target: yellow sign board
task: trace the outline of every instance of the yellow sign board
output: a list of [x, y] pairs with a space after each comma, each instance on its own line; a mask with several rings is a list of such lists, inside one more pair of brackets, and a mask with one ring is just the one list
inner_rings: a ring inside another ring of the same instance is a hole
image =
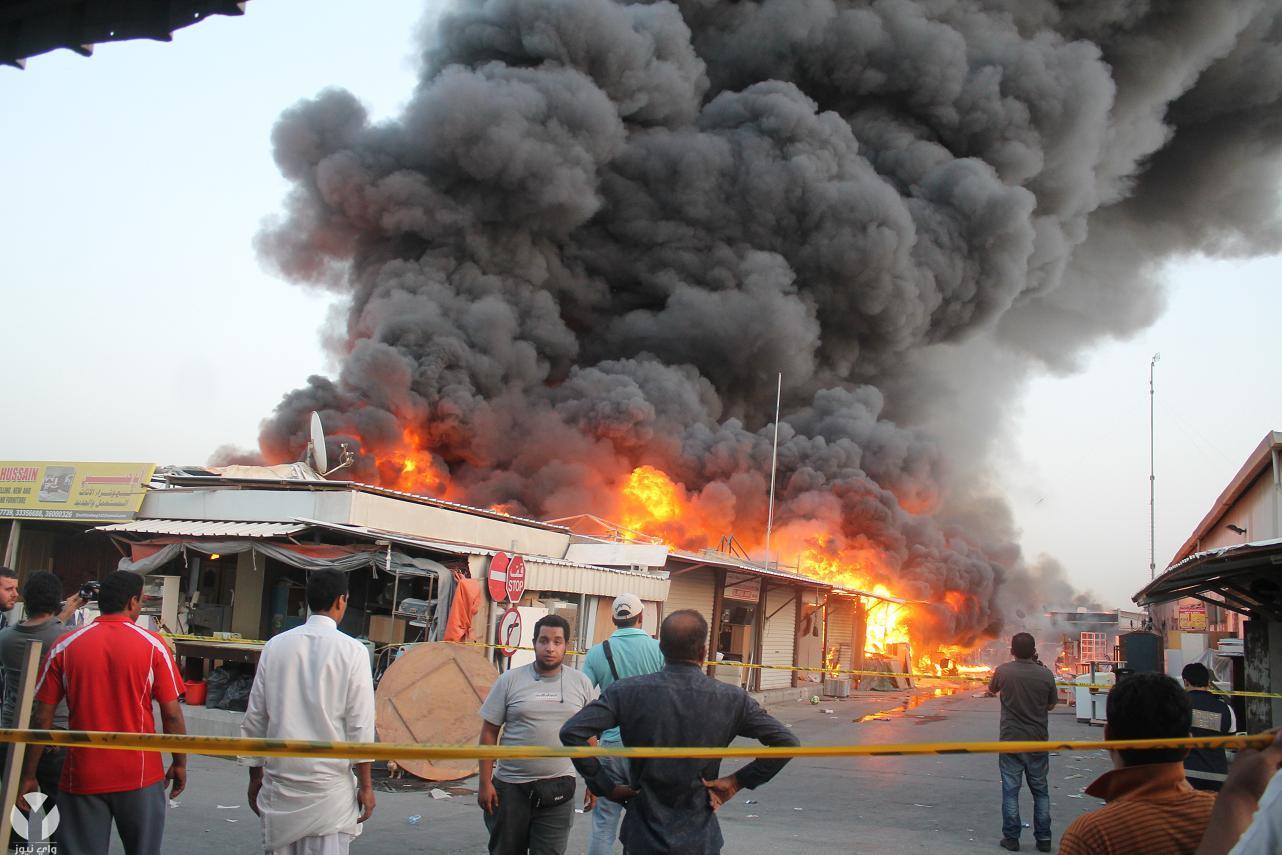
[[1196, 632], [1205, 632], [1208, 626], [1206, 603], [1200, 602], [1180, 602], [1178, 609], [1178, 626], [1181, 631]]
[[94, 522], [128, 520], [134, 518], [138, 512], [155, 465], [150, 463], [103, 463], [0, 460], [0, 518], [41, 519]]

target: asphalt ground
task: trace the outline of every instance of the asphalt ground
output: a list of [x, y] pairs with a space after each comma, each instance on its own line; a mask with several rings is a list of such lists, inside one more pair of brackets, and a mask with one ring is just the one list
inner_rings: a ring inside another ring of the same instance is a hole
[[[773, 781], [755, 791], [742, 791], [719, 812], [727, 853], [771, 854], [820, 852], [889, 853], [993, 853], [1001, 851], [1000, 785], [996, 755], [944, 755], [920, 757], [807, 758], [792, 761]], [[770, 712], [792, 727], [804, 744], [856, 744], [993, 740], [998, 736], [998, 700], [976, 696], [981, 691], [971, 683], [961, 688], [892, 693], [860, 693], [848, 700], [825, 699], [817, 706], [795, 701], [771, 704]], [[377, 810], [351, 848], [353, 853], [484, 853], [487, 839], [471, 778], [450, 786], [451, 798], [437, 799], [411, 781], [379, 781]], [[227, 759], [198, 756], [189, 759], [189, 788], [167, 814], [164, 851], [186, 855], [261, 852], [257, 818], [246, 808], [246, 771]], [[1073, 818], [1101, 804], [1080, 791], [1111, 765], [1105, 751], [1052, 754], [1050, 768], [1054, 840]], [[1073, 709], [1062, 706], [1050, 715], [1051, 739], [1102, 739], [1102, 728], [1077, 723]], [[568, 853], [582, 853], [586, 847], [591, 817], [577, 814]], [[1031, 824], [1031, 796], [1025, 788], [1021, 801], [1021, 819]], [[1021, 838], [1024, 851], [1035, 851], [1030, 828]], [[112, 852], [124, 851], [115, 840]]]

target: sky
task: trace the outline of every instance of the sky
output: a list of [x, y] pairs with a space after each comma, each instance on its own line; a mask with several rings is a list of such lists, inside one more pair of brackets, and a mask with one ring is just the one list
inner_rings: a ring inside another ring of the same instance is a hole
[[[97, 46], [91, 59], [63, 51], [34, 57], [24, 71], [0, 67], [0, 288], [5, 308], [0, 460], [53, 459], [203, 463], [220, 444], [255, 447], [259, 420], [310, 374], [331, 372], [321, 338], [336, 305], [332, 295], [286, 283], [261, 269], [251, 243], [262, 222], [278, 209], [288, 187], [271, 160], [270, 131], [282, 109], [329, 86], [347, 87], [379, 117], [394, 114], [415, 84], [414, 33], [443, 2], [382, 0], [353, 15], [349, 4], [257, 0], [241, 18], [216, 18], [176, 32], [172, 44], [135, 41]], [[1149, 362], [1160, 351], [1156, 372], [1157, 565], [1160, 572], [1268, 429], [1282, 429], [1282, 400], [1275, 377], [1282, 355], [1276, 308], [1282, 256], [1247, 260], [1180, 259], [1168, 266], [1169, 306], [1158, 322], [1130, 340], [1101, 345], [1069, 376], [1036, 376], [993, 449], [999, 488], [1012, 503], [1026, 555], [1050, 554], [1108, 607], [1124, 607], [1149, 577]]]

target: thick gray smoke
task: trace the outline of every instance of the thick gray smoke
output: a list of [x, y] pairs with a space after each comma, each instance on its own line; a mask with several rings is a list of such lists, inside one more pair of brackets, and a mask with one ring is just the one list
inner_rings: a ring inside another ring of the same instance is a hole
[[331, 89], [286, 111], [273, 133], [277, 163], [293, 184], [284, 216], [261, 233], [261, 254], [285, 276], [336, 290], [350, 305], [343, 328], [330, 335], [342, 370], [289, 393], [261, 431], [267, 459], [297, 456], [310, 409], [362, 453], [356, 476], [395, 484], [406, 426], [460, 499], [540, 516], [611, 512], [633, 467], [652, 464], [684, 487], [701, 527], [757, 545], [765, 514], [776, 371], [785, 374], [778, 518], [786, 563], [807, 546], [932, 607], [921, 636], [967, 643], [1001, 628], [1004, 610], [1066, 603], [1074, 595], [1056, 574], [1024, 565], [1004, 504], [973, 486], [1008, 401], [1031, 368], [1064, 369], [1100, 338], [1124, 336], [1150, 323], [1163, 306], [1157, 267], [1178, 252], [1255, 253], [1279, 246], [1278, 186], [1282, 106], [1282, 14], [1264, 0], [1050, 2], [1046, 0], [790, 0], [615, 3], [604, 0], [478, 0], [458, 3], [425, 46], [421, 81], [401, 116], [373, 124], [355, 95]]

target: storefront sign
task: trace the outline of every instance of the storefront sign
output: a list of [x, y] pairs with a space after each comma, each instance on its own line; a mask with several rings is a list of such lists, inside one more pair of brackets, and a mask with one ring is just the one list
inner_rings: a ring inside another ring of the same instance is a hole
[[517, 608], [509, 607], [503, 613], [498, 621], [495, 644], [500, 645], [500, 652], [504, 655], [510, 657], [515, 653], [520, 643], [522, 628], [521, 616]]
[[108, 522], [134, 519], [138, 512], [155, 466], [150, 463], [104, 463], [25, 461], [0, 461], [0, 518], [37, 519], [95, 522]]
[[1207, 631], [1207, 621], [1206, 604], [1201, 602], [1184, 603], [1179, 604], [1178, 624], [1180, 631], [1197, 632]]
[[724, 598], [741, 601], [758, 602], [760, 594], [760, 580], [755, 578], [738, 582], [732, 585], [727, 585], [724, 590]]

